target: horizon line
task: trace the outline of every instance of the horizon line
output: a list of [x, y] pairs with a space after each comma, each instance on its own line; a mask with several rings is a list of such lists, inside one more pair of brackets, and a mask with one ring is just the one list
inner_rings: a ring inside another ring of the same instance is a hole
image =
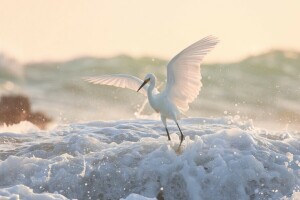
[[[89, 54], [85, 54], [70, 56], [65, 56], [65, 58], [54, 58], [28, 59], [27, 61], [23, 61], [19, 59], [16, 57], [14, 57], [10, 54], [4, 51], [0, 52], [0, 59], [2, 56], [6, 60], [21, 65], [25, 65], [39, 63], [61, 63], [70, 62], [76, 60], [88, 58], [97, 59], [111, 59], [124, 56], [124, 57], [128, 57], [132, 58], [137, 59], [149, 58], [156, 59], [167, 62], [173, 58], [168, 58], [161, 57], [154, 55], [133, 55], [129, 53], [117, 53], [113, 55], [105, 55]], [[274, 52], [294, 53], [299, 54], [300, 54], [300, 50], [298, 50], [291, 48], [271, 48], [268, 50], [264, 50], [257, 53], [253, 53], [249, 54], [246, 56], [240, 56], [239, 58], [233, 59], [210, 59], [206, 62], [204, 58], [204, 61], [206, 64], [229, 63], [233, 63], [240, 62], [249, 58], [258, 56]]]

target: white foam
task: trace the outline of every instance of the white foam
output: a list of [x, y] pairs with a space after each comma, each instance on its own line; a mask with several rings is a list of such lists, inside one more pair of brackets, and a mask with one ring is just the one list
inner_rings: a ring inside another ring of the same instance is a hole
[[52, 200], [66, 200], [68, 199], [63, 196], [58, 194], [43, 193], [39, 194], [34, 193], [32, 189], [23, 185], [17, 185], [12, 187], [6, 188], [2, 188], [0, 191], [0, 199], [3, 200], [19, 200], [24, 199], [31, 200], [35, 199]]
[[[128, 199], [156, 198], [159, 193], [167, 199], [263, 199], [298, 198], [300, 181], [300, 134], [295, 132], [272, 132], [254, 127], [251, 121], [243, 122], [237, 118], [227, 117], [215, 119], [199, 118], [184, 119], [179, 122], [186, 137], [180, 153], [176, 152], [179, 142], [178, 130], [175, 124], [170, 121], [169, 125], [172, 141], [168, 141], [162, 122], [155, 120], [126, 120], [106, 122], [94, 122], [78, 123], [61, 126], [49, 131], [43, 132], [27, 131], [26, 136], [14, 149], [15, 143], [11, 143], [7, 150], [1, 150], [0, 173], [0, 185], [5, 188], [22, 185], [32, 192], [25, 195], [42, 194], [59, 194], [70, 199]], [[11, 191], [11, 196], [18, 193]], [[2, 193], [8, 189], [0, 189]], [[16, 135], [21, 131], [16, 129]], [[16, 137], [7, 135], [6, 137]]]
[[26, 121], [23, 121], [18, 124], [16, 124], [8, 126], [4, 124], [5, 125], [0, 126], [0, 134], [3, 134], [8, 132], [12, 133], [19, 134], [31, 133], [40, 131], [40, 129], [36, 126], [30, 122]]
[[123, 199], [125, 198], [121, 198], [121, 200], [156, 200], [156, 198], [149, 198], [136, 194], [132, 193], [134, 194], [130, 194], [127, 198]]

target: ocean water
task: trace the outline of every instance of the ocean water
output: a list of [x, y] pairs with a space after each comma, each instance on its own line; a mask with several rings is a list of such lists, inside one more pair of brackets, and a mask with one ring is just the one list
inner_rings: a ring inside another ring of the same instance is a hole
[[[134, 91], [127, 90], [106, 86], [93, 85], [82, 81], [81, 77], [115, 73], [126, 73], [138, 76], [142, 79], [147, 73], [151, 72], [156, 74], [161, 89], [163, 89], [166, 81], [166, 60], [148, 57], [136, 59], [125, 55], [116, 57], [103, 59], [90, 57], [85, 57], [63, 62], [48, 62], [27, 64], [21, 67], [13, 62], [2, 62], [0, 69], [0, 94], [11, 93], [23, 93], [32, 99], [34, 108], [48, 113], [57, 121], [69, 122], [99, 120], [135, 119], [137, 115], [150, 115], [154, 113], [147, 104], [144, 109], [140, 109], [146, 98]], [[277, 130], [299, 130], [300, 118], [300, 53], [279, 51], [273, 51], [268, 53], [251, 57], [235, 63], [203, 65], [201, 69], [203, 85], [199, 96], [190, 106], [190, 110], [185, 114], [190, 117], [204, 117], [239, 116], [243, 119], [252, 119], [257, 126]]]
[[203, 65], [201, 69], [203, 85], [198, 99], [190, 105], [190, 110], [185, 114], [191, 118], [185, 118], [179, 121], [185, 137], [182, 148], [178, 149], [179, 139], [177, 127], [173, 122], [169, 122], [172, 141], [168, 141], [164, 128], [159, 118], [151, 109], [143, 96], [134, 91], [89, 84], [81, 80], [81, 77], [115, 73], [129, 73], [142, 78], [149, 72], [155, 73], [159, 81], [158, 85], [163, 89], [166, 77], [165, 60], [154, 58], [133, 58], [125, 55], [106, 59], [86, 57], [64, 62], [51, 62], [20, 64], [13, 60], [0, 55], [0, 95], [9, 94], [23, 94], [29, 97], [32, 102], [33, 111], [42, 111], [51, 116], [54, 120], [47, 130], [41, 130], [29, 122], [24, 122], [11, 126], [0, 126], [0, 199], [124, 199], [128, 200], [143, 199], [190, 199], [194, 200], [209, 199], [254, 199], [300, 199], [300, 60], [300, 54], [293, 52], [273, 51], [268, 53], [251, 57], [235, 63], [215, 64]]

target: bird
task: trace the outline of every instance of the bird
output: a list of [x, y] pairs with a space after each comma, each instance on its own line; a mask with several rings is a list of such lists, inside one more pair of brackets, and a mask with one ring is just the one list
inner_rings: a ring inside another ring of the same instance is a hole
[[200, 66], [205, 55], [211, 51], [219, 42], [217, 37], [210, 35], [192, 44], [180, 52], [171, 59], [166, 66], [167, 70], [167, 82], [164, 90], [160, 92], [155, 88], [157, 80], [155, 75], [151, 73], [147, 74], [146, 75], [143, 80], [134, 76], [126, 74], [119, 74], [103, 75], [91, 77], [84, 77], [83, 79], [88, 82], [95, 84], [107, 85], [134, 90], [148, 97], [149, 104], [159, 114], [167, 134], [168, 140], [171, 140], [167, 124], [167, 119], [173, 120], [176, 124], [180, 133], [180, 147], [184, 139], [184, 136], [178, 122], [181, 115], [189, 109], [189, 104], [193, 102], [197, 97], [202, 87], [201, 78]]

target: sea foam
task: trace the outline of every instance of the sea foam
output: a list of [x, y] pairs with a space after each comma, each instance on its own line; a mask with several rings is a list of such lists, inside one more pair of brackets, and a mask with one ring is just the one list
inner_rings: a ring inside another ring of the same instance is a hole
[[169, 129], [172, 141], [168, 141], [162, 123], [158, 120], [125, 120], [104, 122], [100, 121], [76, 123], [57, 126], [53, 130], [42, 131], [28, 123], [21, 123], [11, 128], [5, 127], [0, 129], [0, 189], [0, 196], [4, 199], [123, 199], [129, 200], [136, 199], [155, 199], [159, 196], [169, 199], [190, 199], [194, 200], [205, 199], [299, 199], [300, 173], [300, 133], [286, 131], [272, 132], [254, 127], [251, 121], [244, 122], [231, 117], [213, 119], [205, 118], [190, 118], [178, 121], [186, 137], [182, 146], [178, 151], [179, 137], [175, 123], [169, 122]]

